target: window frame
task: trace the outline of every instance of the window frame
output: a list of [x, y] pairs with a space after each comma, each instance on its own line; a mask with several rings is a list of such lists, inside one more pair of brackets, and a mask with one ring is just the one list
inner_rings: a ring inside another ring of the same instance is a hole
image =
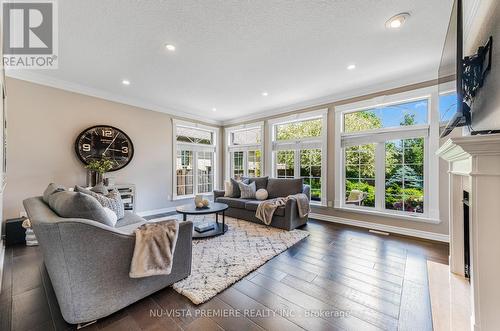
[[[172, 138], [173, 142], [172, 179], [172, 200], [178, 200], [192, 198], [198, 194], [202, 194], [208, 196], [213, 195], [213, 190], [217, 189], [218, 177], [218, 144], [219, 128], [192, 122], [172, 119]], [[176, 173], [177, 161], [177, 154], [179, 150], [187, 150], [193, 152], [193, 194], [177, 195], [177, 177]], [[213, 154], [213, 177], [212, 192], [205, 193], [198, 193], [199, 182], [198, 167], [198, 152], [209, 152]], [[208, 131], [212, 133], [213, 140], [211, 145], [182, 142], [177, 141], [177, 127], [185, 127], [198, 130]]]
[[[225, 158], [225, 180], [229, 180], [232, 176], [233, 172], [233, 152], [243, 152], [243, 176], [248, 177], [248, 155], [250, 151], [260, 151], [261, 176], [265, 175], [264, 174], [265, 157], [263, 152], [264, 138], [264, 122], [258, 122], [254, 123], [246, 124], [224, 128], [225, 134], [226, 149]], [[233, 133], [240, 131], [250, 130], [249, 129], [260, 129], [260, 143], [251, 143], [247, 144], [233, 145], [231, 139]]]
[[[436, 152], [439, 146], [439, 96], [437, 86], [433, 86], [392, 95], [388, 95], [335, 107], [335, 182], [335, 193], [334, 208], [363, 213], [374, 214], [402, 219], [420, 221], [432, 223], [439, 223], [439, 160]], [[392, 140], [409, 139], [412, 138], [424, 138], [424, 213], [416, 213], [385, 209], [385, 142]], [[370, 142], [375, 143], [375, 207], [354, 206], [345, 204], [345, 147], [360, 145]], [[344, 114], [410, 102], [420, 100], [427, 100], [428, 104], [427, 116], [428, 122], [424, 124], [376, 129], [353, 133], [344, 133]]]
[[[268, 154], [268, 162], [265, 168], [270, 170], [266, 174], [275, 178], [277, 177], [276, 156], [276, 152], [283, 150], [292, 150], [295, 152], [294, 159], [294, 178], [301, 178], [300, 173], [300, 150], [309, 149], [321, 149], [321, 202], [311, 201], [311, 205], [327, 206], [327, 165], [328, 141], [327, 137], [328, 131], [328, 108], [318, 110], [295, 114], [274, 119], [268, 121], [268, 132], [269, 136], [267, 148]], [[315, 119], [322, 119], [322, 126], [321, 135], [318, 137], [311, 137], [286, 140], [276, 140], [276, 132], [277, 126], [290, 123], [301, 122]]]

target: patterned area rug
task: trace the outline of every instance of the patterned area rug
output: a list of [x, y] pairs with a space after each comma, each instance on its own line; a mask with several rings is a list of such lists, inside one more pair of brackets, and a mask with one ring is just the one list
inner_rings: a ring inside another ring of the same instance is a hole
[[[176, 291], [190, 299], [195, 304], [200, 304], [210, 299], [274, 257], [309, 235], [307, 231], [299, 230], [287, 231], [237, 219], [226, 217], [226, 224], [228, 224], [228, 231], [223, 235], [207, 239], [193, 240], [192, 274], [185, 279], [174, 284], [173, 287]], [[193, 219], [194, 223], [201, 219]]]

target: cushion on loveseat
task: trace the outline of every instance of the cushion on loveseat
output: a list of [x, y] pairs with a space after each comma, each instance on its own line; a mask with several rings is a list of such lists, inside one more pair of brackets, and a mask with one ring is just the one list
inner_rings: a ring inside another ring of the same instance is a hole
[[243, 177], [243, 180], [248, 180], [249, 185], [250, 184], [254, 182], [255, 182], [256, 186], [256, 190], [263, 189], [267, 189], [268, 181], [269, 177], [267, 176], [263, 177]]
[[47, 204], [49, 204], [49, 197], [54, 193], [65, 191], [65, 188], [62, 186], [54, 183], [50, 183], [43, 193], [43, 201]]
[[269, 195], [268, 197], [269, 199], [281, 197], [286, 197], [290, 195], [294, 195], [302, 192], [303, 188], [303, 178], [293, 179], [273, 178], [269, 178], [268, 181], [267, 190]]
[[61, 217], [68, 218], [79, 218], [91, 220], [113, 227], [114, 226], [101, 205], [94, 197], [79, 192], [63, 191], [54, 193], [49, 196], [49, 206], [55, 213]]
[[216, 202], [227, 204], [228, 206], [232, 208], [245, 209], [245, 206], [246, 202], [251, 201], [247, 199], [236, 198], [224, 197], [220, 197], [216, 199]]
[[[256, 211], [258, 207], [258, 206], [261, 201], [252, 200], [245, 203], [245, 209], [251, 211]], [[278, 207], [275, 212], [274, 215], [279, 216], [284, 216], [285, 214], [285, 207], [283, 206], [279, 207]]]

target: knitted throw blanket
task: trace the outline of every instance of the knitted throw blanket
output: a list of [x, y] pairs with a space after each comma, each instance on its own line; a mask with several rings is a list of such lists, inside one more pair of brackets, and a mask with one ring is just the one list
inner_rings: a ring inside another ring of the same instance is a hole
[[129, 277], [134, 278], [139, 278], [157, 275], [169, 275], [171, 272], [175, 248], [178, 235], [179, 223], [175, 220], [168, 220], [160, 222], [144, 224], [134, 231], [136, 237], [134, 251], [130, 268]]

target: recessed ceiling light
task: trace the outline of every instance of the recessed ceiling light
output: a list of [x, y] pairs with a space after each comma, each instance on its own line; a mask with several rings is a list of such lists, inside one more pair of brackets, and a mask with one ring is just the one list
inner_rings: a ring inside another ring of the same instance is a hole
[[176, 47], [174, 45], [170, 44], [166, 44], [165, 47], [168, 51], [172, 51], [172, 52], [176, 50]]
[[356, 66], [355, 64], [351, 64], [347, 66], [347, 69], [349, 70], [353, 70], [357, 67]]
[[400, 13], [390, 18], [386, 23], [386, 28], [393, 29], [397, 29], [401, 27], [410, 16], [410, 14], [408, 13]]
[[261, 93], [263, 97], [264, 96], [265, 97], [269, 95], [267, 91], [266, 93], [265, 91]]
[[218, 110], [216, 108], [212, 108], [212, 111], [215, 112]]
[[128, 80], [122, 80], [122, 84], [125, 85], [130, 85], [130, 81]]

